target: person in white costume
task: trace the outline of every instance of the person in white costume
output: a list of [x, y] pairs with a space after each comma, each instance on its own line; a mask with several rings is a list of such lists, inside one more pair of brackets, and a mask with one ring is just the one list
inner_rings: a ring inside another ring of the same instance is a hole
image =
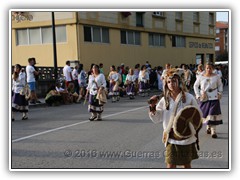
[[[151, 108], [149, 112], [149, 117], [154, 123], [158, 123], [163, 122], [163, 128], [164, 130], [162, 139], [165, 144], [166, 148], [165, 161], [168, 168], [175, 168], [179, 165], [181, 165], [185, 168], [191, 168], [191, 161], [198, 158], [198, 156], [196, 148], [196, 144], [198, 140], [196, 136], [198, 130], [195, 130], [192, 125], [188, 124], [191, 130], [191, 133], [189, 137], [185, 138], [180, 138], [176, 136], [174, 129], [174, 118], [185, 108], [192, 106], [201, 114], [196, 99], [190, 93], [186, 92], [186, 88], [182, 78], [184, 74], [183, 69], [178, 69], [172, 68], [174, 69], [168, 69], [165, 74], [164, 81], [164, 95], [157, 104], [151, 104], [152, 107], [155, 106], [156, 108]], [[152, 96], [150, 100], [154, 100], [156, 96]]]
[[[218, 125], [223, 124], [222, 119], [222, 117], [220, 105], [220, 100], [222, 95], [223, 89], [223, 87], [221, 79], [217, 74], [213, 73], [213, 64], [209, 63], [207, 63], [205, 69], [205, 73], [199, 76], [196, 81], [194, 85], [194, 89], [196, 96], [196, 98], [200, 101], [199, 105], [201, 110], [202, 110], [203, 114], [204, 123], [207, 124], [207, 134], [211, 134], [213, 138], [217, 138], [216, 127]], [[199, 88], [200, 85], [200, 90]]]
[[89, 105], [88, 109], [90, 113], [91, 111], [91, 116], [88, 120], [92, 121], [96, 119], [99, 121], [103, 120], [102, 119], [101, 115], [103, 111], [103, 104], [100, 104], [99, 99], [97, 99], [97, 96], [100, 91], [105, 91], [106, 87], [106, 82], [105, 77], [101, 72], [100, 74], [99, 66], [97, 65], [93, 65], [92, 70], [92, 75], [89, 76], [89, 80], [88, 83], [86, 97], [85, 97], [86, 99], [89, 92]]

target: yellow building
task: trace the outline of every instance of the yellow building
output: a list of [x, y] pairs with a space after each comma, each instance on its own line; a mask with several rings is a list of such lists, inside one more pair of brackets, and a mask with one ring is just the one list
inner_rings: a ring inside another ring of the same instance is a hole
[[[175, 66], [182, 63], [191, 64], [203, 63], [215, 60], [215, 19], [216, 13], [207, 11], [184, 11], [132, 12], [107, 12], [101, 11], [97, 12], [87, 11], [80, 11], [78, 12], [55, 12], [56, 35], [57, 43], [57, 62], [59, 67], [64, 67], [66, 60], [74, 61], [77, 60], [84, 64], [85, 70], [89, 69], [91, 63], [103, 63], [105, 72], [108, 73], [110, 65], [114, 65], [118, 66], [122, 63], [131, 67], [138, 63], [145, 64], [147, 60], [153, 66], [164, 66], [165, 63], [169, 63]], [[35, 57], [39, 66], [54, 67], [52, 37], [52, 27], [51, 12], [24, 12], [25, 18], [18, 17], [13, 15], [12, 26], [12, 64], [18, 63], [25, 66], [29, 57]]]

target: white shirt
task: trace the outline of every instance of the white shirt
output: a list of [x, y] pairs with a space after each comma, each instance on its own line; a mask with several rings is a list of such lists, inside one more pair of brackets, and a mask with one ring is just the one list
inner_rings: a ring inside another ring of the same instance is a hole
[[[159, 102], [156, 107], [156, 112], [154, 116], [152, 113], [149, 113], [149, 116], [151, 120], [155, 123], [158, 123], [163, 122], [163, 126], [164, 130], [166, 129], [170, 120], [170, 117], [173, 112], [174, 108], [174, 104], [175, 102], [171, 97], [170, 100], [169, 110], [166, 110], [165, 101], [164, 96]], [[186, 101], [184, 104], [181, 99], [180, 101], [177, 110], [176, 114], [186, 106], [191, 105], [195, 106], [201, 112], [195, 98], [191, 94], [187, 93], [185, 93], [186, 95]], [[169, 137], [168, 142], [172, 144], [184, 145], [188, 145], [193, 143], [196, 142], [196, 138], [194, 135], [197, 132], [192, 132], [193, 135], [190, 138], [183, 140], [177, 141], [179, 140], [170, 139]]]
[[72, 81], [70, 74], [72, 71], [71, 67], [67, 65], [65, 65], [63, 69], [63, 73], [66, 81]]
[[147, 80], [149, 80], [149, 73], [147, 71], [147, 69], [144, 74], [144, 71], [140, 71], [139, 76], [139, 81], [144, 81], [142, 82], [147, 83]]
[[98, 76], [94, 78], [94, 76], [92, 75], [89, 76], [89, 80], [88, 84], [87, 89], [91, 95], [96, 95], [97, 93], [98, 88], [102, 87], [106, 88], [106, 83], [105, 76], [103, 74], [99, 74]]
[[134, 75], [127, 74], [126, 81], [129, 81], [134, 83], [136, 80], [136, 76]]
[[[222, 93], [223, 89], [223, 87], [221, 79], [218, 75], [214, 74], [216, 75], [210, 76], [212, 77], [208, 77], [201, 75], [199, 76], [194, 84], [194, 90], [197, 99], [205, 92], [206, 92], [209, 100], [214, 100], [218, 99], [218, 93]], [[208, 90], [212, 89], [212, 91], [211, 92]], [[200, 89], [199, 91], [199, 87], [200, 85]]]
[[72, 76], [73, 80], [77, 80], [78, 78], [78, 73], [77, 69], [74, 68], [72, 72]]
[[28, 83], [31, 82], [35, 82], [35, 78], [34, 73], [35, 70], [33, 66], [29, 65], [27, 65], [26, 70], [27, 77], [27, 81]]
[[20, 71], [19, 76], [16, 80], [17, 81], [13, 80], [13, 92], [16, 93], [20, 93], [21, 89], [22, 90], [26, 83], [25, 75], [26, 74], [21, 72]]
[[116, 72], [111, 72], [109, 75], [109, 80], [113, 80], [113, 81], [117, 82], [119, 78], [119, 74]]

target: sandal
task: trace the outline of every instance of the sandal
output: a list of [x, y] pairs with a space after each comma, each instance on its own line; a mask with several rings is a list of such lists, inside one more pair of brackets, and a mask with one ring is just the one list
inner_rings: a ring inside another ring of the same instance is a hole
[[22, 117], [22, 120], [27, 120], [28, 118], [29, 117], [26, 116]]

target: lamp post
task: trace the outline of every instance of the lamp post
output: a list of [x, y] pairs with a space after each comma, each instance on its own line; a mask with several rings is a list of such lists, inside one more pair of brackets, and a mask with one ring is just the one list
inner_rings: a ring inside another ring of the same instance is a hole
[[56, 40], [55, 25], [55, 19], [54, 12], [52, 12], [52, 27], [53, 43], [53, 50], [54, 66], [54, 76], [56, 81], [58, 77], [57, 68], [58, 70], [57, 63], [57, 55], [56, 44]]

